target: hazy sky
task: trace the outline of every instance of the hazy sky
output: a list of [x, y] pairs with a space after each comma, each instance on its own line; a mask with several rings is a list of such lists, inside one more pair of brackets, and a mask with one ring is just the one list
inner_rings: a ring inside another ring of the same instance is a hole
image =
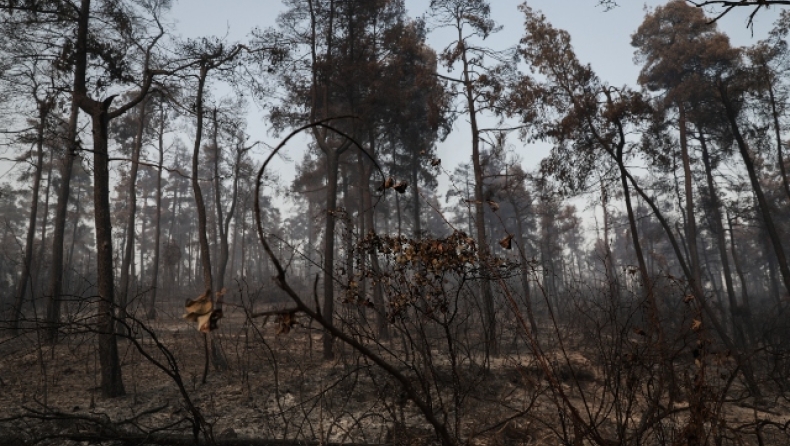
[[[543, 12], [554, 26], [569, 31], [579, 60], [590, 63], [601, 79], [613, 85], [634, 85], [639, 69], [634, 65], [630, 36], [643, 20], [645, 10], [666, 2], [658, 0], [641, 1], [620, 0], [617, 8], [607, 11], [597, 5], [598, 0], [536, 0], [528, 2], [532, 8]], [[254, 27], [266, 28], [274, 25], [277, 15], [284, 9], [281, 0], [176, 0], [169, 18], [175, 22], [175, 32], [183, 37], [225, 36], [230, 40], [244, 41]], [[719, 22], [719, 27], [730, 36], [734, 45], [749, 45], [764, 37], [779, 14], [779, 10], [775, 8], [758, 14], [754, 27], [754, 36], [746, 26], [748, 9], [736, 9]], [[494, 49], [504, 49], [517, 45], [522, 33], [522, 15], [517, 8], [523, 0], [492, 0], [492, 18], [503, 26], [503, 30], [488, 39], [487, 45]], [[453, 133], [443, 142], [439, 143], [438, 153], [445, 167], [452, 169], [460, 162], [468, 162], [471, 153], [467, 119], [457, 119]], [[526, 145], [513, 136], [508, 141], [528, 169], [533, 169], [548, 152], [548, 144]], [[276, 145], [277, 140], [268, 134], [268, 126], [261, 111], [254, 111], [250, 115], [247, 127], [252, 138]], [[406, 0], [409, 15], [416, 17], [425, 14], [429, 5], [428, 0]], [[451, 41], [452, 35], [437, 31], [430, 34], [428, 43], [438, 51]], [[300, 152], [305, 144], [305, 140], [293, 142], [287, 150], [291, 159], [301, 160]], [[276, 167], [282, 174], [282, 180], [289, 181], [294, 171], [293, 163], [279, 163]], [[9, 180], [9, 175], [20, 166], [0, 162], [0, 180]], [[440, 189], [444, 190], [447, 186], [446, 178], [440, 178]]]
[[[528, 2], [532, 8], [543, 12], [554, 26], [569, 31], [579, 60], [590, 63], [602, 80], [615, 85], [634, 85], [639, 69], [633, 62], [633, 49], [630, 45], [630, 36], [643, 20], [646, 9], [666, 2], [653, 0], [647, 2], [620, 0], [618, 7], [608, 11], [597, 5], [597, 0], [537, 0]], [[185, 37], [197, 37], [203, 35], [227, 35], [230, 40], [243, 40], [252, 28], [274, 26], [276, 16], [284, 9], [280, 0], [180, 0], [174, 7], [172, 16], [177, 22], [177, 30]], [[504, 49], [516, 45], [522, 34], [523, 17], [517, 8], [522, 0], [491, 0], [493, 19], [503, 26], [503, 30], [489, 38], [488, 46], [495, 49]], [[755, 22], [753, 37], [746, 27], [747, 10], [736, 10], [720, 22], [719, 27], [730, 35], [734, 45], [749, 45], [764, 37], [778, 15], [778, 9], [760, 13]], [[439, 155], [446, 167], [451, 168], [460, 162], [468, 161], [470, 153], [466, 119], [458, 119], [454, 131], [447, 140], [439, 145]], [[508, 142], [523, 159], [525, 167], [533, 168], [546, 153], [548, 146], [526, 146], [513, 136]], [[251, 118], [249, 127], [254, 139], [264, 139], [273, 142], [266, 134], [266, 126], [257, 114]], [[409, 16], [420, 16], [426, 12], [429, 4], [427, 0], [406, 0]], [[440, 50], [450, 41], [451, 36], [436, 31], [429, 36], [429, 45]], [[291, 149], [292, 158], [298, 160], [298, 146]], [[283, 171], [290, 171], [289, 166], [282, 166]]]

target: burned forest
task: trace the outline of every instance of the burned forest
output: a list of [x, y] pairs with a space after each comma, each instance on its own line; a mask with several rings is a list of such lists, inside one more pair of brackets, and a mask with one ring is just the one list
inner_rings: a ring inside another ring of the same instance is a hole
[[375, 445], [759, 446], [790, 443], [790, 1], [648, 0], [645, 6], [607, 0], [258, 0], [0, 0], [0, 445], [198, 445], [217, 446]]

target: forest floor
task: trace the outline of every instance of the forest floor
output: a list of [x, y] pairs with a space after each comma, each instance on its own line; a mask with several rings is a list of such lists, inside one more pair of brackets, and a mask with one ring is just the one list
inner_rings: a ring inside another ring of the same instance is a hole
[[[336, 360], [324, 361], [321, 354], [322, 333], [313, 327], [297, 325], [287, 334], [279, 334], [275, 320], [254, 319], [251, 325], [240, 308], [227, 307], [220, 329], [211, 335], [220, 346], [228, 366], [225, 371], [210, 367], [205, 385], [201, 380], [205, 363], [204, 336], [180, 317], [178, 305], [160, 313], [158, 319], [146, 323], [177, 361], [178, 373], [190, 401], [198, 408], [217, 439], [284, 439], [322, 444], [333, 443], [376, 444], [435, 444], [435, 434], [413, 403], [403, 394], [398, 383], [362, 357], [337, 344]], [[126, 396], [109, 399], [101, 397], [94, 333], [73, 331], [55, 345], [41, 343], [35, 329], [16, 337], [4, 337], [0, 343], [0, 443], [44, 440], [41, 444], [59, 444], [84, 432], [87, 439], [109, 438], [119, 432], [151, 435], [162, 434], [191, 438], [190, 409], [175, 380], [143, 356], [132, 340], [120, 339], [119, 343]], [[558, 411], [558, 398], [531, 353], [524, 347], [514, 348], [487, 362], [487, 368], [477, 367], [473, 361], [453, 366], [436, 351], [432, 368], [421, 376], [431, 375], [431, 381], [415, 382], [415, 386], [436, 385], [434, 406], [450, 416], [445, 422], [467, 434], [468, 444], [515, 445], [558, 445], [577, 435]], [[726, 425], [733, 444], [789, 444], [790, 406], [784, 395], [771, 395], [762, 403], [746, 397], [710, 405], [723, 429]], [[551, 360], [572, 404], [591, 417], [607, 406], [610, 413], [603, 418], [634, 417], [633, 424], [638, 424], [638, 410], [624, 416], [599, 390], [605, 387], [602, 369], [577, 351]], [[420, 363], [400, 349], [400, 338], [386, 345], [396, 365], [406, 371]], [[165, 357], [150, 336], [132, 335], [151, 357], [166, 364]], [[674, 421], [687, 419], [688, 401], [677, 401], [670, 409], [681, 414]], [[599, 429], [611, 439], [619, 435], [613, 424]], [[460, 387], [453, 402], [446, 392], [454, 386]], [[666, 432], [681, 432], [677, 426], [666, 426]], [[730, 390], [739, 384], [730, 380]], [[718, 427], [708, 424], [709, 433]], [[633, 405], [644, 404], [635, 397]]]

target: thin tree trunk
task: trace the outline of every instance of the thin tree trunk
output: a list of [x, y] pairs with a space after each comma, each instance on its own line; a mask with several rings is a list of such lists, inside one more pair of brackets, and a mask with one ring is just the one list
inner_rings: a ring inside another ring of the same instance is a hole
[[220, 248], [217, 257], [218, 261], [216, 267], [215, 281], [217, 290], [222, 290], [224, 287], [224, 272], [227, 261], [227, 236], [224, 225], [223, 211], [221, 199], [221, 186], [219, 166], [221, 157], [221, 153], [218, 138], [219, 134], [218, 109], [214, 108], [211, 113], [213, 126], [212, 137], [212, 143], [214, 150], [213, 177], [212, 181], [214, 194], [215, 218], [215, 240], [218, 238], [219, 243], [214, 244]]
[[[334, 306], [334, 293], [335, 215], [337, 204], [337, 195], [339, 160], [338, 150], [329, 148], [325, 153], [327, 162], [327, 202], [325, 230], [324, 259], [324, 302], [322, 314], [330, 326], [333, 326]], [[323, 338], [323, 358], [328, 361], [334, 359], [333, 337], [328, 331], [324, 331]]]
[[611, 297], [617, 301], [619, 300], [620, 291], [619, 284], [619, 279], [616, 272], [615, 266], [616, 262], [610, 244], [610, 225], [608, 207], [608, 193], [602, 180], [601, 186], [603, 219], [604, 225], [604, 264], [607, 275], [608, 283], [610, 290]]
[[154, 252], [152, 266], [151, 294], [147, 314], [148, 319], [156, 319], [156, 301], [157, 297], [160, 257], [161, 233], [162, 182], [162, 171], [163, 163], [164, 143], [163, 139], [165, 128], [165, 116], [163, 103], [160, 101], [159, 106], [160, 110], [160, 125], [158, 135], [158, 153], [156, 199], [155, 235], [154, 238]]
[[[140, 293], [142, 287], [145, 282], [145, 257], [147, 250], [146, 242], [148, 238], [146, 234], [147, 232], [147, 227], [148, 219], [146, 218], [149, 206], [148, 202], [150, 189], [144, 185], [141, 192], [141, 196], [143, 204], [143, 207], [141, 211], [141, 234], [139, 246], [139, 278], [136, 282], [135, 291], [135, 296]], [[125, 312], [125, 305], [124, 307], [124, 314]]]
[[681, 100], [678, 102], [679, 116], [679, 126], [681, 153], [684, 175], [684, 181], [686, 224], [685, 230], [688, 247], [693, 278], [701, 287], [701, 266], [699, 258], [697, 239], [697, 228], [693, 197], [693, 179], [690, 164], [690, 159], [687, 141], [687, 131], [685, 110], [685, 106]]
[[522, 218], [522, 213], [515, 200], [512, 194], [509, 194], [510, 202], [513, 207], [516, 219], [516, 231], [515, 238], [521, 261], [521, 276], [524, 299], [531, 330], [533, 336], [537, 336], [538, 332], [537, 324], [534, 315], [534, 311], [531, 294], [529, 277], [530, 273], [529, 268], [530, 268], [526, 253], [527, 249], [523, 235], [524, 233]]
[[[44, 135], [44, 130], [46, 123], [46, 119], [49, 112], [50, 105], [49, 101], [38, 101], [39, 113], [39, 120], [36, 138], [36, 146], [37, 150], [35, 171], [33, 183], [31, 203], [24, 255], [22, 272], [17, 287], [16, 297], [14, 305], [14, 315], [12, 323], [12, 331], [15, 336], [17, 334], [22, 316], [22, 309], [25, 296], [27, 293], [27, 287], [31, 277], [31, 269], [33, 261], [33, 253], [35, 237], [41, 178], [42, 178], [44, 153], [43, 151]], [[31, 294], [34, 291], [31, 282]]]
[[395, 204], [397, 216], [397, 227], [398, 231], [397, 231], [399, 239], [402, 235], [402, 219], [401, 208], [399, 198], [399, 194], [395, 193]]
[[[470, 68], [465, 49], [460, 56], [463, 64], [463, 81], [469, 116], [471, 133], [472, 159], [474, 178], [475, 223], [476, 227], [478, 249], [481, 265], [487, 270], [490, 259], [490, 248], [487, 242], [484, 207], [483, 184], [483, 174], [480, 156], [480, 134], [477, 121], [476, 96], [470, 74]], [[490, 282], [487, 277], [483, 277], [481, 283], [484, 314], [484, 327], [486, 351], [489, 354], [498, 355], [499, 351], [498, 342], [496, 335], [496, 320], [492, 289]], [[459, 43], [464, 41], [461, 29], [459, 29]]]
[[[721, 262], [730, 311], [730, 315], [736, 342], [742, 349], [745, 345], [745, 338], [741, 318], [748, 316], [739, 311], [733, 283], [726, 246], [726, 241], [721, 212], [721, 204], [716, 190], [712, 172], [712, 167], [704, 133], [699, 129], [700, 141], [710, 197], [710, 206], [712, 213], [712, 231], [717, 239], [717, 245]], [[744, 325], [749, 325], [748, 319], [743, 320]]]
[[203, 98], [206, 79], [208, 72], [207, 66], [205, 64], [201, 66], [197, 90], [196, 109], [196, 127], [192, 161], [192, 176], [191, 180], [193, 192], [196, 203], [196, 209], [198, 216], [198, 239], [202, 268], [204, 292], [211, 295], [213, 288], [213, 281], [210, 254], [210, 249], [207, 234], [207, 217], [205, 204], [199, 181], [199, 161], [200, 149], [202, 141], [204, 114]]
[[[201, 261], [202, 265], [204, 291], [214, 304], [212, 271], [207, 231], [207, 216], [205, 204], [199, 183], [199, 158], [203, 129], [204, 107], [203, 102], [205, 83], [208, 74], [209, 68], [204, 62], [201, 66], [199, 77], [196, 104], [196, 112], [197, 120], [195, 141], [193, 149], [192, 168], [192, 185], [198, 216], [198, 235]], [[227, 368], [227, 364], [209, 332], [203, 335], [207, 348], [206, 365], [209, 360], [209, 344], [210, 346], [210, 357], [216, 369], [223, 370]], [[207, 378], [207, 366], [201, 380], [205, 385]]]
[[132, 155], [128, 187], [127, 192], [127, 209], [129, 214], [126, 224], [126, 239], [124, 247], [124, 254], [121, 265], [119, 289], [118, 295], [119, 317], [118, 329], [120, 333], [126, 333], [125, 326], [123, 322], [126, 318], [126, 309], [130, 284], [130, 265], [133, 260], [135, 234], [137, 202], [136, 197], [136, 186], [139, 167], [139, 160], [143, 143], [143, 133], [145, 124], [146, 114], [147, 99], [145, 99], [138, 105], [138, 116], [136, 132], [133, 145]]
[[[386, 309], [383, 294], [382, 284], [380, 280], [376, 280], [373, 286], [373, 303], [376, 314], [376, 327], [380, 341], [390, 340], [389, 327], [386, 316]], [[368, 167], [365, 171], [363, 177], [364, 206], [365, 212], [366, 226], [368, 230], [375, 234], [376, 230], [374, 219], [374, 211], [370, 189], [370, 177], [372, 173], [372, 168]], [[379, 263], [378, 256], [375, 252], [371, 252], [370, 255], [371, 266], [376, 277], [381, 277], [381, 268]]]
[[[42, 216], [41, 235], [38, 251], [34, 258], [35, 259], [33, 271], [34, 273], [34, 282], [38, 285], [36, 290], [40, 295], [44, 295], [45, 287], [44, 280], [45, 250], [47, 243], [47, 231], [50, 203], [50, 193], [52, 181], [52, 175], [54, 155], [54, 150], [50, 150], [50, 155], [47, 170], [47, 183], [45, 189], [44, 211]], [[45, 311], [45, 322], [46, 320], [46, 309]]]
[[[733, 222], [728, 211], [727, 216], [728, 225], [730, 233], [730, 248], [732, 255], [733, 263], [741, 283], [741, 292], [745, 315], [747, 320], [751, 321], [750, 297], [749, 298], [747, 282], [737, 253], [735, 241], [735, 234], [733, 228]], [[748, 326], [749, 330], [754, 326]]]
[[412, 159], [410, 172], [413, 192], [412, 197], [414, 228], [414, 238], [418, 241], [422, 236], [420, 205], [420, 191], [418, 183], [418, 174], [420, 166], [419, 163], [419, 152], [416, 150], [412, 150]]
[[76, 208], [73, 223], [72, 237], [71, 238], [66, 264], [70, 267], [64, 272], [65, 276], [64, 282], [67, 284], [66, 289], [73, 289], [72, 277], [75, 269], [74, 264], [74, 255], [76, 244], [79, 234], [79, 225], [81, 213], [81, 200], [83, 189], [82, 184], [77, 184], [77, 193], [75, 201]]

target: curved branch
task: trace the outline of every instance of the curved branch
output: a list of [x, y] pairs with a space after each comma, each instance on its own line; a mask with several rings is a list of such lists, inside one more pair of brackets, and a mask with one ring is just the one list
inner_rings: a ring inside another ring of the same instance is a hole
[[378, 170], [383, 173], [374, 159], [354, 140], [344, 133], [325, 123], [341, 118], [324, 119], [300, 127], [289, 134], [272, 152], [260, 168], [256, 177], [254, 208], [257, 230], [260, 242], [274, 266], [277, 274], [274, 278], [277, 285], [290, 296], [299, 310], [315, 320], [334, 337], [338, 338], [381, 368], [400, 383], [405, 392], [423, 414], [426, 419], [432, 426], [444, 446], [450, 446], [454, 443], [449, 432], [444, 424], [434, 414], [429, 404], [420, 397], [416, 388], [412, 385], [411, 380], [392, 365], [363, 344], [328, 322], [318, 310], [314, 310], [302, 300], [300, 296], [291, 288], [286, 279], [286, 271], [275, 255], [267, 241], [263, 231], [259, 197], [262, 177], [266, 167], [277, 152], [295, 135], [305, 130], [321, 127], [334, 131], [347, 138], [371, 159]]

